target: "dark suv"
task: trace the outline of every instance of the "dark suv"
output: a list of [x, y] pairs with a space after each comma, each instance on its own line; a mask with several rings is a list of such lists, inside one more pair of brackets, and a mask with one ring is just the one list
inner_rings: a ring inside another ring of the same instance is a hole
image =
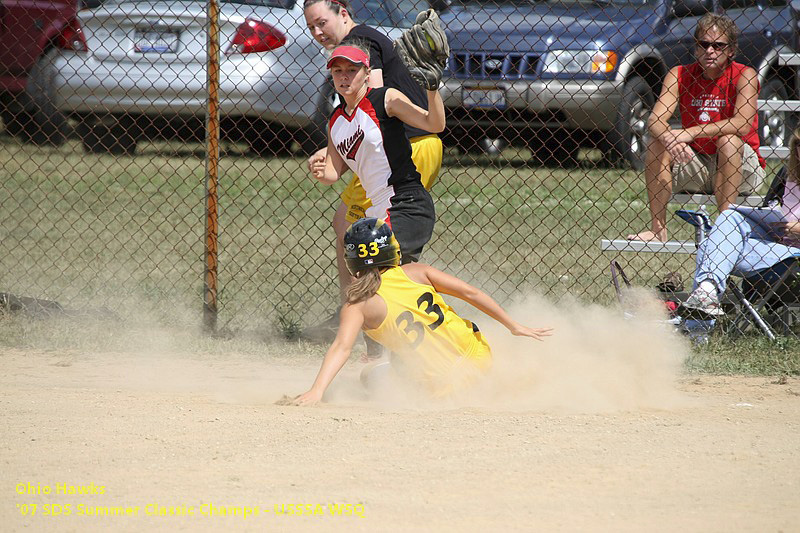
[[[791, 13], [787, 0], [673, 0], [533, 0], [489, 2], [466, 0], [466, 4], [453, 6], [443, 18], [450, 34], [452, 52], [444, 94], [451, 142], [467, 147], [484, 137], [501, 138], [516, 145], [529, 145], [539, 156], [543, 152], [559, 163], [575, 158], [580, 145], [599, 145], [611, 159], [629, 161], [634, 168], [642, 168], [647, 119], [668, 68], [693, 61], [694, 30], [700, 17], [710, 11], [725, 12], [740, 28], [738, 61], [754, 67], [759, 73], [762, 99], [797, 99], [795, 68], [781, 63], [780, 55], [793, 53]], [[782, 146], [790, 134], [789, 112], [760, 111], [761, 137], [765, 145]]]

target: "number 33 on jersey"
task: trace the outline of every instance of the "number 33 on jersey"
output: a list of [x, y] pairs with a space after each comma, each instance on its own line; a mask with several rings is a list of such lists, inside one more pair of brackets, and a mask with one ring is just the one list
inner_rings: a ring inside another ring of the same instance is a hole
[[400, 355], [411, 353], [421, 354], [428, 363], [438, 365], [464, 357], [489, 360], [491, 355], [488, 343], [473, 323], [458, 316], [453, 310], [432, 287], [414, 282], [407, 277], [402, 268], [395, 267], [383, 272], [381, 284], [377, 294], [384, 300], [387, 306], [387, 316], [378, 328], [366, 330], [366, 334], [385, 346], [394, 353]]

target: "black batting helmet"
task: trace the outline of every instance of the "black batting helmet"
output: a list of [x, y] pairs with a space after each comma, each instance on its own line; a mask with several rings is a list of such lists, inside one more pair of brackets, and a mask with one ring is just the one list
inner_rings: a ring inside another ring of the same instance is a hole
[[399, 245], [390, 227], [383, 220], [376, 218], [362, 218], [351, 225], [344, 234], [344, 255], [346, 264], [350, 274], [355, 276], [356, 272], [369, 268], [385, 266], [398, 266], [401, 262], [401, 253]]

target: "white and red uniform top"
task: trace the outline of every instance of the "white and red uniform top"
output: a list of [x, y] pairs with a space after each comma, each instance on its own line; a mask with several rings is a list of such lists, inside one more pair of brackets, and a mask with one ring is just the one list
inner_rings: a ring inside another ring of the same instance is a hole
[[[697, 63], [680, 67], [678, 81], [681, 123], [683, 128], [729, 119], [734, 115], [737, 95], [737, 83], [745, 65], [732, 61], [719, 78], [711, 80], [703, 77], [701, 66]], [[756, 114], [747, 134], [742, 137], [743, 141], [751, 146], [758, 157], [760, 165], [764, 168], [766, 163], [759, 151], [758, 118]], [[689, 144], [697, 153], [708, 154], [716, 154], [716, 138], [697, 138]]]
[[366, 210], [366, 216], [386, 219], [394, 192], [411, 187], [422, 187], [420, 176], [411, 158], [411, 146], [405, 131], [404, 123], [397, 118], [388, 116], [385, 107], [385, 95], [387, 87], [375, 89], [367, 89], [367, 93], [349, 116], [345, 110], [345, 101], [335, 108], [329, 122], [330, 134], [333, 145], [348, 166], [359, 178], [368, 198], [373, 205]]

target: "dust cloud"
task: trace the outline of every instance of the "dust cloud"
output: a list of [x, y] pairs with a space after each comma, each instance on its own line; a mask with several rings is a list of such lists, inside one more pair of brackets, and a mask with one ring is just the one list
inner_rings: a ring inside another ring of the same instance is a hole
[[644, 290], [631, 296], [636, 303], [634, 316], [625, 319], [620, 310], [572, 301], [563, 301], [556, 305], [536, 296], [529, 297], [523, 304], [511, 309], [512, 315], [533, 327], [550, 326], [555, 328], [554, 335], [541, 342], [511, 336], [493, 324], [489, 333], [495, 355], [495, 364], [487, 382], [476, 391], [476, 396], [492, 406], [588, 412], [600, 412], [646, 408], [669, 408], [683, 402], [676, 385], [683, 363], [689, 354], [689, 344], [667, 323], [663, 305]]
[[471, 407], [507, 410], [530, 410], [575, 413], [615, 412], [642, 409], [669, 409], [688, 403], [677, 387], [682, 364], [689, 353], [689, 345], [666, 321], [663, 305], [645, 290], [633, 292], [628, 298], [633, 304], [633, 316], [623, 317], [621, 310], [567, 300], [556, 303], [532, 294], [520, 304], [508, 307], [510, 314], [520, 322], [532, 327], [554, 327], [553, 335], [540, 342], [526, 337], [512, 337], [505, 328], [485, 317], [479, 322], [492, 347], [495, 362], [489, 373], [471, 388], [448, 399], [433, 401], [390, 379], [385, 382], [386, 389], [372, 394], [375, 402], [384, 406], [412, 406], [416, 408], [448, 408]]
[[[440, 410], [476, 407], [492, 410], [530, 410], [550, 412], [607, 412], [653, 408], [668, 409], [686, 403], [677, 387], [682, 365], [689, 352], [689, 344], [666, 323], [662, 305], [645, 291], [634, 293], [635, 317], [626, 319], [618, 309], [566, 300], [556, 303], [534, 294], [507, 309], [518, 321], [532, 327], [554, 327], [554, 334], [542, 341], [515, 336], [487, 317], [466, 315], [476, 320], [492, 346], [494, 362], [490, 372], [464, 391], [438, 400], [398, 377], [388, 366], [366, 383], [359, 374], [364, 365], [358, 361], [362, 349], [359, 345], [349, 363], [344, 367], [327, 392], [325, 402], [335, 405], [358, 405], [390, 410], [401, 409]], [[270, 405], [285, 395], [294, 396], [309, 389], [324, 355], [325, 346], [253, 339], [206, 340], [196, 329], [152, 326], [119, 329], [100, 324], [94, 328], [84, 326], [80, 337], [85, 340], [84, 349], [65, 351], [53, 363], [77, 387], [92, 385], [123, 390], [199, 395], [216, 402], [255, 405]], [[88, 338], [96, 335], [106, 338], [106, 350]], [[469, 381], [472, 377], [454, 371], [453, 382]], [[63, 327], [74, 331], [75, 323], [65, 323]]]

